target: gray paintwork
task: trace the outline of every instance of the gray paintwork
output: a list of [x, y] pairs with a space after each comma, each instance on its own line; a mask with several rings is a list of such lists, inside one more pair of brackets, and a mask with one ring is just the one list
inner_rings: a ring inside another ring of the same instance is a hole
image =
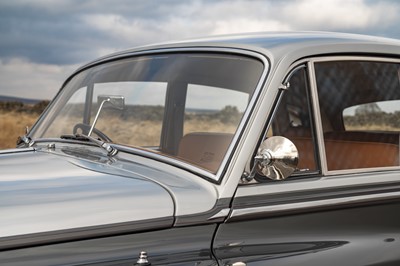
[[[122, 153], [110, 160], [100, 148], [81, 145], [63, 145], [58, 142], [55, 149], [49, 150], [44, 146], [39, 146], [35, 149], [8, 150], [0, 152], [0, 208], [0, 217], [1, 237], [94, 226], [167, 218], [178, 216], [196, 214], [209, 211], [216, 203], [216, 191], [212, 184], [189, 173], [152, 160]], [[24, 223], [18, 223], [15, 221], [29, 221], [29, 227]]]
[[102, 173], [82, 168], [78, 160], [48, 153], [31, 151], [6, 155], [0, 155], [0, 166], [1, 170], [0, 177], [0, 237], [13, 236], [43, 232], [136, 221], [168, 217], [172, 217], [174, 213], [174, 204], [172, 198], [166, 190], [154, 182], [134, 175], [128, 178], [108, 173]]

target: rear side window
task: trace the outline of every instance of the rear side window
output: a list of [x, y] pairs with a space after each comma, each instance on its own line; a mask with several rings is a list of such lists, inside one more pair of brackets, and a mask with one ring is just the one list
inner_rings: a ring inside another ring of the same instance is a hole
[[326, 156], [328, 170], [336, 170], [383, 167], [399, 166], [399, 142], [400, 120], [400, 87], [399, 76], [400, 66], [396, 63], [368, 61], [330, 61], [315, 63], [316, 78], [318, 90], [318, 94], [323, 131]]
[[367, 103], [349, 107], [343, 110], [343, 121], [346, 132], [352, 130], [359, 131], [391, 131], [398, 132], [400, 129], [400, 100], [391, 100], [387, 101], [383, 101]]

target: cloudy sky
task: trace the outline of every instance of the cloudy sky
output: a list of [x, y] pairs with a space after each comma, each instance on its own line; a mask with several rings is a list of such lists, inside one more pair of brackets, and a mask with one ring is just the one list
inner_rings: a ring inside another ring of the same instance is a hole
[[349, 32], [382, 36], [400, 39], [400, 1], [394, 0], [226, 0], [84, 0], [16, 0], [9, 1], [1, 0], [0, 5], [0, 95], [39, 99], [51, 99], [56, 93], [65, 78], [77, 67], [100, 56], [116, 51], [145, 44], [203, 36], [246, 32], [308, 30]]

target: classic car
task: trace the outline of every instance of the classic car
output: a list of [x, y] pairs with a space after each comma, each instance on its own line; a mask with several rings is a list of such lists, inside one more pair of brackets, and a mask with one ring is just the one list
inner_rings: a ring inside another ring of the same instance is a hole
[[400, 265], [400, 179], [399, 156], [400, 120], [400, 41], [390, 39], [341, 33], [294, 32], [290, 33], [261, 33], [214, 37], [141, 47], [103, 57], [80, 68], [67, 79], [54, 99], [26, 135], [19, 138], [16, 148], [0, 151], [0, 265], [336, 265]]

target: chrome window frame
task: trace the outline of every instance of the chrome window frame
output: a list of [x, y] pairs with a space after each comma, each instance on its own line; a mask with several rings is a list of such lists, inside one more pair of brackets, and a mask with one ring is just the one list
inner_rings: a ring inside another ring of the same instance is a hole
[[319, 102], [315, 71], [315, 63], [321, 62], [344, 61], [362, 61], [371, 62], [392, 63], [396, 63], [400, 64], [400, 60], [391, 58], [380, 57], [374, 56], [325, 56], [319, 57], [312, 58], [308, 60], [308, 66], [310, 70], [310, 82], [314, 114], [318, 147], [317, 147], [320, 155], [321, 171], [323, 176], [339, 175], [343, 175], [357, 173], [361, 173], [378, 172], [384, 170], [399, 170], [400, 166], [386, 166], [382, 167], [360, 168], [351, 169], [333, 170], [329, 170], [327, 166], [326, 152], [325, 147], [323, 132], [322, 121]]

